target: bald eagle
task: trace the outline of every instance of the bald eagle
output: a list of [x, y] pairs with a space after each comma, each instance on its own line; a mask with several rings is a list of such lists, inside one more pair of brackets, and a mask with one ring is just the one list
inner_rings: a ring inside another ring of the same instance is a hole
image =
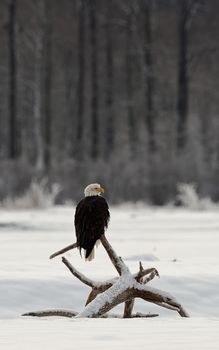
[[89, 261], [94, 260], [94, 250], [95, 244], [97, 244], [102, 234], [104, 234], [105, 230], [108, 226], [110, 215], [108, 205], [105, 199], [101, 195], [101, 193], [104, 193], [104, 189], [100, 185], [95, 183], [87, 186], [84, 191], [85, 197], [78, 203], [76, 208], [74, 221], [76, 234], [77, 244], [81, 255], [81, 249], [85, 249], [85, 259]]

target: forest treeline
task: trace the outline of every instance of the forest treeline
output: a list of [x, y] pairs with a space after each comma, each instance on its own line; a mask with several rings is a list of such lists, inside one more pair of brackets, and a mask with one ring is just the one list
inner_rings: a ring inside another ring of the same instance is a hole
[[196, 182], [200, 194], [219, 200], [219, 30], [219, 1], [213, 0], [1, 0], [0, 7], [0, 197], [19, 195], [28, 188], [32, 179], [48, 178], [50, 184], [59, 183], [62, 189], [56, 201], [60, 202], [66, 199], [77, 199], [81, 197], [84, 185], [93, 181], [98, 181], [108, 189], [106, 196], [113, 202], [143, 200], [157, 204], [167, 203], [175, 197], [177, 184], [181, 182]]

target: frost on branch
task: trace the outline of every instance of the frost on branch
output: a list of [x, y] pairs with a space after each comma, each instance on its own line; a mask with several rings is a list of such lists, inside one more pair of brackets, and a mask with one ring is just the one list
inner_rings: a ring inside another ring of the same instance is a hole
[[[139, 271], [132, 275], [127, 266], [120, 257], [118, 257], [116, 253], [103, 234], [100, 240], [106, 251], [119, 276], [110, 280], [102, 281], [94, 281], [82, 274], [64, 257], [62, 257], [62, 261], [73, 275], [83, 283], [90, 287], [91, 291], [88, 296], [84, 309], [79, 312], [59, 310], [50, 310], [26, 313], [22, 316], [36, 316], [40, 317], [47, 316], [59, 316], [81, 318], [90, 318], [107, 317], [107, 313], [116, 306], [121, 303], [125, 303], [123, 318], [140, 317], [154, 317], [158, 315], [154, 314], [133, 314], [134, 298], [140, 298], [144, 300], [158, 305], [165, 308], [178, 312], [181, 317], [189, 317], [187, 313], [181, 305], [168, 293], [148, 286], [147, 283], [152, 280], [155, 276], [159, 276], [158, 271], [154, 268], [144, 269], [140, 261], [139, 266]], [[76, 244], [72, 244], [51, 255], [50, 258], [57, 256], [71, 249], [75, 248]], [[113, 315], [113, 317], [118, 317], [118, 315]]]

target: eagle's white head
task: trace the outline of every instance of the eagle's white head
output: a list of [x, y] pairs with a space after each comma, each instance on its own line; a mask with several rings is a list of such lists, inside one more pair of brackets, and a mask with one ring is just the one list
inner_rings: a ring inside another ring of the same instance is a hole
[[95, 184], [91, 184], [86, 187], [84, 191], [85, 197], [92, 196], [101, 195], [99, 194], [104, 193], [104, 188], [101, 187], [100, 184], [94, 183]]

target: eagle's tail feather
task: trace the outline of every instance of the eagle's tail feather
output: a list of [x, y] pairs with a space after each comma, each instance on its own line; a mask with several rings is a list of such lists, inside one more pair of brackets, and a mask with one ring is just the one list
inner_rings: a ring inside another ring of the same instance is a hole
[[92, 261], [95, 257], [95, 248], [93, 248], [90, 254], [87, 256], [87, 252], [86, 251], [85, 260], [88, 261]]
[[97, 248], [100, 243], [100, 240], [98, 239], [95, 243], [94, 245], [93, 245], [89, 248], [85, 250], [85, 260], [88, 261], [92, 261], [95, 257], [95, 245]]

